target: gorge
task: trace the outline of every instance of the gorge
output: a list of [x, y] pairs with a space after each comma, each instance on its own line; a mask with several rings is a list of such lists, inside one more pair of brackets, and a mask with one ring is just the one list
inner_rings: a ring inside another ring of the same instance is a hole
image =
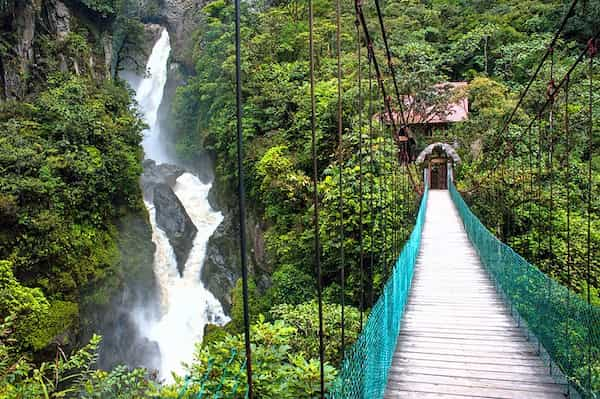
[[[199, 178], [190, 172], [181, 169], [171, 186], [163, 183], [154, 186], [152, 196], [146, 196], [145, 203], [149, 212], [153, 230], [152, 239], [156, 246], [153, 268], [159, 292], [159, 314], [155, 315], [142, 309], [134, 311], [134, 318], [142, 336], [158, 343], [160, 355], [159, 370], [160, 378], [170, 379], [170, 372], [182, 373], [182, 362], [190, 362], [193, 354], [194, 344], [201, 341], [205, 325], [209, 323], [221, 325], [228, 322], [221, 305], [204, 286], [200, 278], [208, 239], [222, 221], [222, 215], [212, 209], [208, 201], [208, 195], [211, 185], [202, 183]], [[159, 120], [157, 116], [167, 78], [167, 64], [170, 51], [169, 34], [165, 28], [153, 48], [147, 63], [147, 74], [134, 89], [141, 113], [149, 127], [144, 133], [143, 146], [146, 160], [153, 160], [156, 164], [145, 162], [146, 167], [152, 167], [177, 164], [165, 151]], [[176, 212], [185, 220], [173, 229], [168, 226], [174, 219], [168, 213], [174, 202], [181, 206]], [[189, 243], [181, 256], [176, 255], [177, 240]]]

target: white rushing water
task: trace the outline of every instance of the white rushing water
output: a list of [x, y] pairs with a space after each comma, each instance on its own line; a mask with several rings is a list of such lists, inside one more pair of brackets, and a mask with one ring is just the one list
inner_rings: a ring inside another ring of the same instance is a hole
[[160, 127], [158, 121], [158, 111], [163, 97], [164, 89], [167, 79], [168, 59], [171, 51], [169, 36], [167, 30], [165, 29], [158, 40], [155, 44], [146, 65], [147, 75], [141, 81], [136, 90], [136, 99], [145, 121], [149, 127], [144, 133], [142, 144], [146, 158], [152, 159], [159, 163], [166, 163], [168, 160], [164, 147], [160, 141]]
[[[153, 230], [153, 241], [156, 246], [153, 269], [160, 291], [160, 317], [152, 319], [145, 316], [148, 312], [138, 312], [134, 315], [143, 335], [158, 343], [161, 354], [159, 376], [170, 382], [172, 372], [183, 374], [182, 362], [190, 363], [193, 358], [194, 345], [202, 340], [204, 328], [207, 323], [222, 324], [228, 321], [219, 302], [203, 285], [200, 276], [206, 253], [206, 246], [209, 239], [223, 219], [222, 214], [213, 210], [210, 206], [207, 197], [212, 184], [203, 184], [197, 177], [190, 173], [185, 173], [177, 179], [174, 191], [198, 230], [182, 276], [179, 275], [174, 252], [165, 233], [156, 224], [155, 209], [153, 204], [146, 202]], [[143, 78], [136, 89], [136, 98], [149, 129], [144, 132], [143, 146], [146, 158], [152, 159], [158, 163], [171, 163], [160, 140], [160, 128], [157, 116], [167, 77], [167, 64], [170, 51], [169, 34], [164, 30], [153, 48], [147, 64], [148, 75]]]

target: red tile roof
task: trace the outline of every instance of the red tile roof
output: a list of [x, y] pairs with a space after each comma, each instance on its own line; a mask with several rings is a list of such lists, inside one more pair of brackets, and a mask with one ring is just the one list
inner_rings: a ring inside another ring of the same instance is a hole
[[[434, 112], [433, 107], [427, 107], [423, 113], [409, 106], [412, 102], [412, 97], [407, 95], [404, 99], [404, 103], [408, 108], [405, 112], [407, 124], [412, 125], [429, 123], [433, 124], [455, 122], [463, 121], [468, 119], [469, 108], [468, 97], [465, 93], [458, 92], [462, 96], [456, 102], [448, 104], [446, 110]], [[450, 90], [454, 90], [458, 91], [463, 90], [468, 86], [467, 82], [449, 82], [436, 85], [436, 87], [443, 88], [450, 86]], [[399, 112], [393, 111], [392, 114], [397, 126], [402, 123]], [[383, 121], [389, 124], [390, 119], [388, 113], [384, 113]], [[377, 113], [374, 118], [380, 118]]]

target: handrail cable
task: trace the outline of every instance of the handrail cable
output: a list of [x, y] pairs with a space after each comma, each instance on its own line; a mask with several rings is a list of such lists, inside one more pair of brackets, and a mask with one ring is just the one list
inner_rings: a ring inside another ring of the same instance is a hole
[[[376, 7], [379, 23], [381, 30], [382, 35], [388, 63], [388, 67], [390, 71], [392, 77], [393, 83], [401, 117], [402, 125], [407, 126], [406, 116], [405, 116], [403, 103], [398, 86], [394, 65], [392, 59], [391, 52], [389, 48], [385, 26], [379, 2], [378, 0], [374, 0]], [[394, 135], [399, 134], [395, 130], [393, 133]]]
[[314, 71], [315, 67], [314, 46], [314, 29], [313, 0], [309, 0], [309, 56], [310, 60], [309, 64], [310, 86], [311, 118], [311, 143], [313, 170], [313, 204], [314, 212], [313, 216], [314, 238], [314, 259], [316, 271], [318, 304], [319, 328], [319, 350], [320, 372], [320, 398], [324, 399], [325, 388], [324, 377], [324, 355], [323, 312], [322, 289], [323, 282], [322, 277], [320, 254], [319, 214], [318, 168], [317, 151], [316, 118], [315, 83]]
[[[362, 0], [355, 0], [355, 7], [359, 17], [359, 20], [362, 26], [369, 55], [371, 57], [375, 71], [377, 81], [384, 100], [385, 108], [393, 128], [394, 135], [393, 136], [398, 146], [402, 148], [402, 143], [394, 132], [397, 132], [397, 128], [391, 105], [391, 97], [387, 95], [382, 75], [374, 50], [373, 43], [362, 7]], [[408, 167], [409, 178], [414, 190], [419, 191], [413, 178], [412, 173]], [[380, 114], [380, 118], [384, 117]]]
[[[588, 306], [591, 306], [591, 233], [592, 197], [592, 190], [593, 180], [592, 175], [593, 143], [593, 86], [594, 58], [597, 54], [598, 50], [596, 39], [592, 39], [588, 42], [589, 66], [589, 126], [588, 149], [588, 179], [587, 208], [587, 257], [586, 261], [587, 299]], [[588, 341], [588, 386], [591, 392], [592, 386], [592, 337], [591, 322], [589, 322]], [[590, 310], [590, 318], [593, 317]]]
[[[580, 53], [558, 84], [554, 83], [547, 93], [547, 99], [538, 110], [534, 116], [532, 116], [528, 124], [523, 131], [526, 131], [532, 127], [537, 118], [541, 118], [544, 113], [551, 102], [551, 98], [556, 96], [563, 87], [566, 81], [571, 75], [575, 69], [584, 59], [589, 50], [589, 44]], [[488, 158], [495, 162], [504, 161], [517, 146], [516, 144], [522, 143], [523, 139], [523, 135], [522, 133], [517, 137], [515, 139], [511, 146], [503, 151], [497, 151], [495, 156]], [[499, 164], [495, 164], [487, 170], [486, 178], [481, 180], [474, 186], [472, 190], [478, 189], [484, 181], [489, 181], [492, 171], [496, 170]], [[588, 43], [594, 43], [600, 38], [600, 30], [598, 30]], [[499, 147], [500, 143], [498, 139], [495, 142]]]
[[558, 29], [554, 35], [534, 73], [531, 77], [526, 87], [519, 97], [519, 99], [516, 105], [513, 109], [509, 117], [505, 122], [500, 132], [499, 138], [503, 135], [514, 117], [518, 109], [521, 105], [524, 99], [548, 57], [552, 53], [560, 35], [564, 29], [576, 6], [579, 0], [573, 0], [567, 12], [563, 17]]
[[248, 395], [249, 399], [253, 399], [252, 368], [252, 355], [250, 337], [250, 325], [248, 295], [248, 274], [247, 253], [246, 230], [246, 204], [244, 180], [243, 153], [242, 91], [241, 70], [241, 11], [240, 0], [235, 0], [235, 25], [236, 83], [236, 107], [237, 149], [237, 164], [238, 172], [239, 220], [240, 252], [242, 275], [243, 306], [244, 320], [244, 331], [245, 349], [247, 362], [246, 371], [248, 387]]
[[343, 149], [343, 124], [342, 91], [342, 76], [341, 53], [341, 0], [336, 0], [336, 27], [337, 83], [337, 129], [338, 139], [339, 189], [339, 218], [340, 262], [340, 279], [341, 301], [341, 353], [343, 359], [345, 350], [345, 258], [344, 243], [345, 245], [344, 216], [343, 179], [344, 158]]
[[358, 121], [359, 143], [359, 231], [360, 253], [360, 327], [362, 331], [364, 320], [364, 313], [365, 299], [364, 286], [365, 282], [364, 269], [364, 237], [363, 204], [364, 199], [363, 196], [363, 130], [362, 132], [363, 123], [362, 119], [363, 113], [362, 74], [361, 53], [360, 32], [360, 27], [357, 16], [355, 23], [356, 28], [357, 46], [358, 76]]

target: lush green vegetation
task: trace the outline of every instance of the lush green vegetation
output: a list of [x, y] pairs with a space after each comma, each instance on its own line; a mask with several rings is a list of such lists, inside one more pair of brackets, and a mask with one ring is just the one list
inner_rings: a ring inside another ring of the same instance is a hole
[[96, 335], [91, 339], [90, 343], [68, 357], [62, 352], [57, 352], [55, 360], [37, 365], [15, 349], [12, 330], [15, 326], [15, 319], [9, 316], [0, 326], [0, 394], [2, 398], [13, 399], [46, 398], [72, 398], [101, 399], [108, 398], [131, 399], [145, 397], [155, 397], [158, 393], [158, 385], [152, 381], [145, 371], [140, 369], [131, 371], [121, 366], [117, 367], [109, 372], [94, 369], [101, 338]]
[[[25, 337], [19, 343], [29, 349], [42, 349], [63, 332], [67, 332], [78, 316], [77, 305], [83, 301], [83, 293], [91, 287], [98, 289], [115, 277], [119, 253], [117, 249], [117, 234], [114, 221], [126, 212], [140, 212], [143, 206], [137, 182], [141, 169], [140, 133], [143, 125], [131, 108], [128, 90], [109, 82], [97, 84], [85, 78], [56, 75], [49, 84], [49, 88], [30, 103], [6, 102], [0, 107], [0, 163], [3, 173], [0, 179], [0, 258], [11, 261], [5, 267], [12, 270], [19, 281], [27, 286], [37, 287], [35, 302], [50, 300], [50, 306], [46, 303], [46, 323], [57, 323], [52, 328], [43, 332], [48, 337]], [[5, 317], [14, 311], [10, 306], [0, 308], [0, 316]], [[24, 330], [35, 333], [40, 324], [35, 323]]]
[[[86, 292], [93, 291], [94, 301], [104, 300], [119, 281], [116, 220], [124, 214], [143, 210], [137, 180], [140, 173], [140, 121], [130, 107], [130, 93], [117, 82], [97, 82], [85, 70], [80, 75], [52, 74], [35, 99], [0, 104], [0, 260], [0, 318], [5, 320], [0, 329], [0, 396], [11, 398], [58, 397], [179, 397], [181, 392], [192, 398], [200, 389], [245, 391], [240, 284], [234, 291], [232, 322], [224, 328], [211, 327], [188, 369], [188, 380], [178, 375], [173, 384], [161, 387], [144, 371], [119, 368], [109, 372], [92, 370], [99, 339], [69, 357], [59, 349], [70, 342]], [[544, 99], [550, 72], [546, 65], [507, 136], [499, 140], [499, 129], [534, 69], [565, 10], [565, 1], [509, 1], [387, 0], [383, 8], [402, 93], [424, 94], [433, 84], [450, 80], [469, 80], [470, 119], [447, 130], [441, 139], [458, 142], [463, 163], [458, 172], [459, 189], [488, 227], [539, 268], [578, 293], [598, 299], [600, 260], [592, 256], [592, 287], [585, 285], [586, 190], [585, 165], [592, 158], [595, 186], [600, 178], [598, 154], [586, 151], [586, 70], [580, 67], [572, 77], [569, 109], [573, 111], [570, 160], [572, 267], [570, 278], [566, 274], [566, 182], [563, 100], [558, 99], [553, 131], [549, 133], [548, 115], [542, 125], [545, 150], [552, 133], [557, 157], [543, 164], [532, 187], [528, 150], [536, 145], [538, 130], [530, 141], [523, 127]], [[313, 251], [307, 3], [291, 0], [256, 4], [243, 10], [243, 42], [245, 165], [251, 210], [266, 225], [266, 270], [273, 270], [270, 287], [262, 291], [250, 282], [256, 391], [262, 397], [315, 398], [319, 380]], [[360, 328], [360, 311], [366, 315], [402, 242], [409, 236], [418, 200], [403, 171], [398, 170], [388, 130], [375, 123], [372, 136], [368, 125], [367, 68], [363, 58], [361, 102], [359, 98], [354, 3], [343, 3], [342, 33], [344, 148], [337, 148], [337, 101], [334, 10], [330, 2], [316, 1], [315, 6], [316, 79], [319, 185], [326, 330], [327, 381], [334, 379], [341, 358], [339, 257], [342, 245], [346, 256], [347, 344], [351, 344]], [[196, 74], [178, 89], [172, 112], [177, 152], [187, 160], [206, 149], [216, 156], [217, 187], [221, 198], [235, 198], [235, 155], [233, 8], [229, 1], [215, 0], [204, 7], [195, 50]], [[555, 50], [555, 76], [563, 75], [600, 18], [600, 5], [584, 1]], [[115, 52], [125, 51], [140, 37], [140, 22], [152, 13], [115, 14], [126, 2], [85, 0], [86, 7], [121, 22], [115, 34]], [[364, 285], [360, 273], [359, 181], [361, 157], [364, 201], [363, 236], [366, 273]], [[83, 34], [73, 33], [64, 44], [74, 57], [86, 58], [90, 53]], [[380, 63], [385, 64], [372, 3], [364, 4]], [[592, 198], [592, 248], [600, 247], [599, 198]], [[517, 157], [501, 162], [504, 149], [522, 135]], [[338, 176], [342, 168], [344, 207], [340, 215]], [[373, 90], [373, 111], [379, 111], [382, 103]], [[339, 242], [340, 217], [344, 220], [344, 242]], [[40, 362], [51, 350], [57, 361]], [[594, 117], [597, 130], [600, 111], [596, 106]], [[549, 230], [556, 232], [551, 243], [546, 237]], [[340, 150], [345, 162], [336, 161]], [[419, 147], [429, 139], [418, 138]]]

